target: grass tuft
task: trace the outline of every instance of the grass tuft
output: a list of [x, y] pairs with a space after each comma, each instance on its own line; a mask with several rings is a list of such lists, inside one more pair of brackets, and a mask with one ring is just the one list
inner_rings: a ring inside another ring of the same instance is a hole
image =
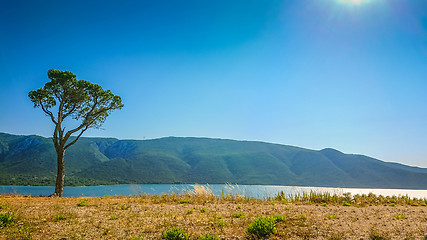
[[1, 203], [0, 204], [0, 210], [4, 209], [8, 209], [10, 206], [9, 204]]
[[144, 234], [141, 234], [137, 236], [131, 238], [131, 240], [144, 240], [143, 235]]
[[130, 209], [128, 208], [130, 207], [125, 204], [121, 204], [120, 207], [121, 210], [125, 210]]
[[181, 199], [180, 198], [179, 203], [182, 204], [186, 205], [190, 203], [190, 200], [186, 199]]
[[58, 214], [54, 216], [54, 221], [56, 222], [60, 221], [65, 220], [68, 218], [66, 215], [62, 214]]
[[276, 223], [283, 222], [287, 221], [286, 220], [286, 216], [279, 215], [275, 215], [271, 217]]
[[228, 223], [219, 219], [216, 221], [216, 225], [219, 227], [224, 227], [228, 225]]
[[77, 203], [77, 206], [80, 207], [87, 206], [87, 200], [86, 199], [84, 200], [80, 201], [82, 202]]
[[7, 212], [5, 213], [0, 213], [0, 228], [6, 227], [16, 222], [17, 220], [13, 213]]

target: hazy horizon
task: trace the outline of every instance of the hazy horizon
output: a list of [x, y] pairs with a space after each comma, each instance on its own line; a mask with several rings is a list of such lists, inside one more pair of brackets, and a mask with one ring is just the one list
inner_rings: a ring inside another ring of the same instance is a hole
[[78, 78], [96, 83], [122, 97], [124, 108], [111, 114], [101, 130], [91, 128], [83, 137], [109, 137], [141, 140], [172, 136], [183, 137], [202, 137], [267, 142], [313, 149], [333, 148], [345, 153], [365, 155], [389, 162], [396, 162], [412, 166], [427, 167], [427, 2], [421, 0], [407, 1], [392, 0], [258, 1], [199, 1], [195, 0], [173, 1], [80, 1], [67, 2], [18, 0], [2, 2], [0, 8], [1, 32], [0, 77], [0, 132], [22, 135], [36, 135], [51, 137], [54, 125], [39, 109], [35, 109], [27, 95], [29, 91], [41, 88], [48, 80], [47, 71], [52, 68], [74, 72]]

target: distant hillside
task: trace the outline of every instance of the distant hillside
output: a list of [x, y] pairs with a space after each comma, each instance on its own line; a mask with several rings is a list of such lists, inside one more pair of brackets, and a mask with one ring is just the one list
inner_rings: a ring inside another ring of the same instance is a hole
[[[385, 162], [365, 156], [345, 154], [333, 149], [325, 149], [318, 151], [289, 146], [259, 142], [242, 141], [202, 138], [185, 138], [169, 137], [152, 140], [120, 140], [109, 138], [82, 138], [66, 152], [66, 185], [85, 185], [143, 183], [216, 183], [258, 184], [303, 186], [359, 187], [376, 188], [398, 188], [427, 189], [427, 169]], [[56, 173], [56, 156], [51, 139], [38, 136], [20, 136], [0, 133], [0, 185], [54, 185]]]

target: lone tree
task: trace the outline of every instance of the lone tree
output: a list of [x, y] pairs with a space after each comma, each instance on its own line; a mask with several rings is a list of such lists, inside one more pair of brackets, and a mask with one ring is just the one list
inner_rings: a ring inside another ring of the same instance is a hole
[[[57, 155], [57, 176], [54, 196], [62, 197], [63, 191], [65, 172], [65, 163], [64, 161], [65, 151], [78, 140], [87, 129], [101, 127], [107, 117], [113, 110], [122, 108], [121, 98], [107, 90], [103, 90], [99, 85], [83, 80], [77, 80], [76, 75], [71, 72], [51, 69], [48, 72], [48, 77], [51, 81], [46, 83], [43, 88], [34, 91], [30, 91], [28, 95], [35, 107], [40, 107], [55, 125], [54, 133], [52, 138]], [[64, 120], [68, 117], [79, 121], [74, 129], [67, 131], [63, 126]], [[77, 136], [70, 138], [75, 132]], [[52, 109], [58, 112], [54, 114]]]

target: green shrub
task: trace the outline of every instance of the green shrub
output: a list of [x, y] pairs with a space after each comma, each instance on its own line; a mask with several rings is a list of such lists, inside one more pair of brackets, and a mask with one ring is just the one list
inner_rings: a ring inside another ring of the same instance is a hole
[[178, 201], [180, 202], [178, 203], [183, 204], [189, 204], [190, 200], [184, 199], [182, 199]]
[[117, 220], [118, 218], [118, 216], [116, 215], [111, 215], [109, 219], [112, 220]]
[[235, 218], [239, 218], [244, 217], [244, 214], [242, 213], [237, 213], [232, 216]]
[[125, 210], [129, 209], [129, 206], [125, 205], [126, 204], [121, 204], [120, 207], [121, 210]]
[[208, 232], [208, 234], [201, 236], [198, 237], [198, 240], [219, 240], [219, 236], [218, 238], [215, 234], [209, 234]]
[[277, 223], [280, 222], [284, 222], [286, 219], [286, 217], [281, 215], [274, 215], [276, 216], [272, 216], [273, 220]]
[[187, 240], [189, 239], [189, 235], [187, 234], [182, 230], [178, 228], [174, 227], [170, 230], [162, 232], [162, 239], [169, 240]]
[[395, 218], [398, 219], [403, 219], [407, 216], [404, 215], [406, 214], [404, 213], [400, 215], [399, 214], [395, 215]]
[[351, 204], [345, 201], [343, 201], [343, 206], [351, 206]]
[[55, 216], [54, 215], [54, 220], [55, 222], [63, 220], [66, 220], [67, 218], [67, 216], [63, 214], [59, 214]]
[[394, 203], [390, 203], [390, 206], [395, 207], [397, 205]]
[[205, 208], [201, 208], [199, 211], [202, 213], [205, 213], [206, 211], [206, 209]]
[[227, 222], [221, 220], [217, 220], [216, 222], [217, 226], [222, 227], [226, 226], [227, 224]]
[[192, 214], [194, 211], [194, 209], [188, 209], [187, 212], [187, 214]]
[[82, 202], [77, 203], [77, 205], [78, 207], [87, 206], [87, 200], [86, 199], [84, 200], [80, 201]]
[[4, 213], [0, 213], [0, 228], [5, 227], [12, 224], [16, 222], [17, 219], [16, 218], [14, 215], [8, 212]]
[[273, 218], [257, 217], [247, 228], [247, 232], [250, 237], [255, 238], [264, 238], [269, 236], [272, 234], [276, 234], [277, 232], [276, 227], [275, 229], [276, 222]]
[[335, 214], [331, 215], [327, 215], [326, 218], [329, 219], [335, 219], [337, 216], [336, 212]]
[[322, 203], [321, 206], [326, 207], [327, 207], [327, 203]]

